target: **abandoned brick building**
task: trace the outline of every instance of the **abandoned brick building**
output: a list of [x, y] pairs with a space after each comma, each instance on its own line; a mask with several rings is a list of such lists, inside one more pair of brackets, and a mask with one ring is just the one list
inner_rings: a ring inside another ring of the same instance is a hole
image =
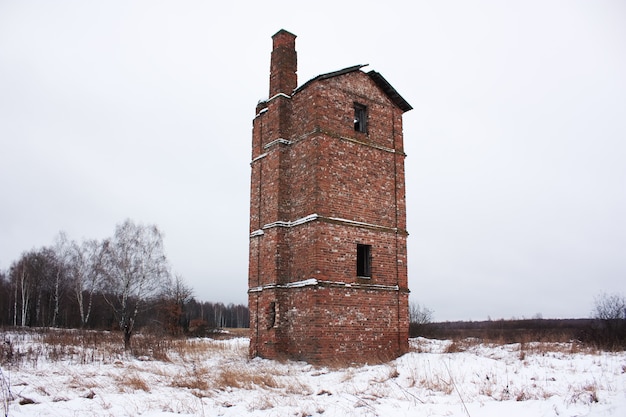
[[251, 316], [250, 355], [268, 358], [291, 358], [318, 363], [332, 361], [364, 362], [390, 359], [406, 352], [408, 348], [408, 303], [405, 189], [402, 114], [412, 108], [380, 74], [374, 71], [364, 72], [361, 65], [317, 76], [298, 87], [295, 36], [282, 29], [273, 36], [273, 49], [271, 54], [269, 98], [257, 105], [252, 138], [249, 280], [249, 305]]

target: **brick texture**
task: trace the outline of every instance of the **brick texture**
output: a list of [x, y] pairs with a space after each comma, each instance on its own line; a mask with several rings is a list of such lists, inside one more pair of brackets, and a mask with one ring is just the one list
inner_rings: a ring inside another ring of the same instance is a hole
[[[388, 93], [359, 68], [317, 77], [296, 90], [295, 35], [280, 30], [274, 37], [270, 77], [270, 100], [259, 103], [253, 124], [250, 213], [249, 304], [251, 315], [250, 356], [301, 359], [316, 363], [331, 362], [363, 362], [385, 360], [401, 355], [408, 350], [408, 296], [406, 246], [406, 220], [402, 110]], [[371, 278], [356, 277], [357, 244], [371, 245]], [[354, 103], [367, 107], [367, 132], [359, 132], [354, 129]]]

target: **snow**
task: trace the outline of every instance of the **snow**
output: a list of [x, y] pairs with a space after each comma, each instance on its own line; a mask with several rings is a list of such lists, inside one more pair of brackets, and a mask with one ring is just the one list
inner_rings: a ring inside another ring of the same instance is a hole
[[[108, 353], [97, 348], [69, 349], [53, 361], [51, 353], [28, 356], [34, 359], [2, 366], [2, 375], [9, 384], [12, 397], [8, 402], [9, 416], [233, 416], [479, 416], [483, 417], [554, 416], [626, 416], [626, 353], [590, 351], [571, 344], [534, 343], [503, 345], [489, 345], [470, 340], [459, 342], [450, 349], [451, 342], [419, 338], [411, 340], [411, 352], [391, 362], [373, 365], [318, 367], [303, 362], [275, 361], [247, 357], [248, 339], [237, 338], [229, 340], [195, 339], [182, 342], [184, 346], [172, 345], [163, 359], [137, 358], [114, 352]], [[39, 343], [5, 332], [2, 336], [24, 351], [43, 352], [46, 348]]]

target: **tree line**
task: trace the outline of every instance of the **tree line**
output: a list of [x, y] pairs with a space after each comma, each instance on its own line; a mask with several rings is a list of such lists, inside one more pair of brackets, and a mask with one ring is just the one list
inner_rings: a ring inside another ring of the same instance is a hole
[[595, 297], [593, 307], [590, 318], [568, 319], [543, 319], [541, 314], [537, 314], [533, 319], [522, 319], [475, 321], [432, 322], [433, 311], [421, 305], [412, 303], [409, 308], [410, 327], [409, 332], [411, 337], [421, 337], [458, 340], [469, 338], [480, 339], [484, 341], [511, 343], [519, 343], [531, 341], [562, 342], [577, 341], [597, 348], [611, 350], [626, 350], [626, 297], [619, 293], [608, 294], [604, 292]]
[[130, 348], [131, 336], [140, 326], [177, 335], [190, 333], [201, 334], [220, 327], [250, 327], [248, 306], [197, 301], [181, 276], [173, 274], [163, 248], [163, 237], [157, 226], [136, 224], [131, 219], [117, 225], [113, 236], [102, 240], [89, 239], [77, 242], [60, 233], [52, 245], [24, 252], [10, 267], [8, 271], [0, 271], [0, 325], [102, 329], [118, 329], [122, 331], [126, 348]]

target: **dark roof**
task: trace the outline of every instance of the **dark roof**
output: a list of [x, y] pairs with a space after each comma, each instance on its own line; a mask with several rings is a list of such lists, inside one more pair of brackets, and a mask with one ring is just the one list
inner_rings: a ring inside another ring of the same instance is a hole
[[405, 112], [413, 109], [412, 107], [381, 74], [375, 71], [369, 71], [367, 74], [386, 94], [399, 108]]
[[[370, 71], [366, 73], [374, 82], [389, 98], [396, 105], [405, 112], [414, 108], [401, 96], [381, 74], [375, 71]], [[302, 90], [315, 81], [322, 80], [350, 73], [359, 70], [367, 65], [357, 65], [349, 67], [336, 71], [319, 75], [311, 79], [296, 89], [294, 93]]]
[[272, 36], [272, 38], [282, 33], [285, 33], [290, 35], [296, 38], [297, 36], [290, 32], [284, 29], [282, 29], [280, 30]]

